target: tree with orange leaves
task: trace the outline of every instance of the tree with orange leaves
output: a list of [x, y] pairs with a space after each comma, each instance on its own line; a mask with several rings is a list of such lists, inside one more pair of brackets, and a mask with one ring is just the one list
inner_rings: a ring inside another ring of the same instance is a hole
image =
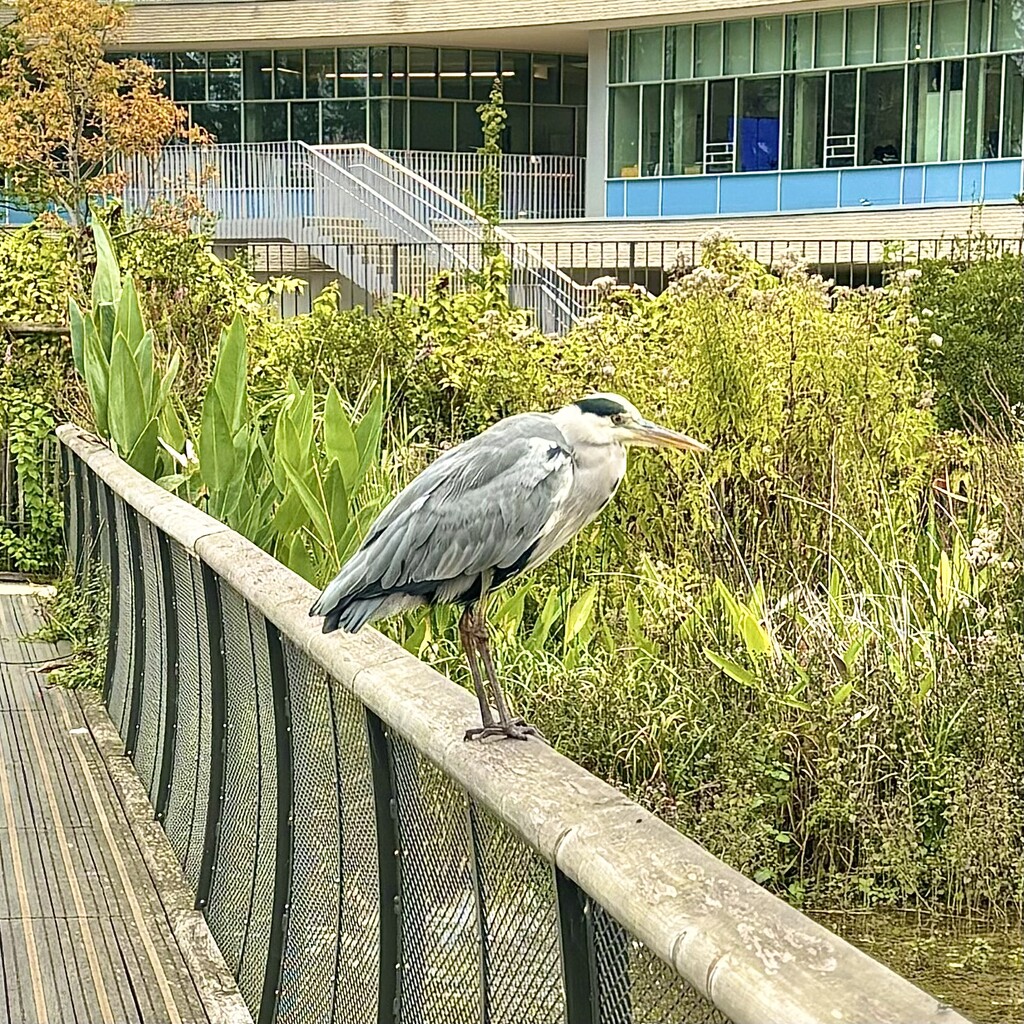
[[80, 231], [86, 225], [90, 200], [115, 196], [126, 182], [122, 159], [140, 155], [154, 157], [171, 140], [205, 141], [204, 132], [187, 129], [185, 112], [162, 93], [162, 84], [147, 65], [135, 59], [108, 60], [106, 50], [119, 39], [127, 17], [123, 6], [98, 0], [7, 0], [15, 16], [0, 38], [0, 171], [6, 180], [0, 186], [6, 200], [37, 212], [54, 208]]

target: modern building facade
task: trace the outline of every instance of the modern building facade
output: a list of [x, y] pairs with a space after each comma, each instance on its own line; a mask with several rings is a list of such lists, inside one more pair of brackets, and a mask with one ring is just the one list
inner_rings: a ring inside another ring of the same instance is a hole
[[585, 215], [590, 221], [647, 222], [657, 226], [720, 217], [743, 218], [848, 212], [870, 234], [868, 214], [900, 211], [908, 224], [939, 210], [964, 212], [982, 202], [1010, 224], [1014, 197], [1024, 191], [1024, 0], [944, 0], [844, 5], [798, 0], [738, 4], [716, 0], [550, 0], [512, 0], [492, 7], [462, 0], [390, 0], [364, 5], [345, 0], [226, 0], [198, 3], [143, 1], [136, 4], [124, 48], [154, 64], [191, 117], [226, 142], [297, 140], [313, 144], [364, 142], [387, 151], [471, 152], [481, 143], [477, 108], [496, 76], [502, 80], [509, 114], [505, 150], [538, 158], [585, 157]]

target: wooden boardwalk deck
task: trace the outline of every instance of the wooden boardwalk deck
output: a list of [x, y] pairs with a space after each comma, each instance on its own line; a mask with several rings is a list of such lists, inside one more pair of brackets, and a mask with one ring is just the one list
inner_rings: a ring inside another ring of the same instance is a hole
[[[47, 684], [37, 668], [61, 654], [53, 645], [21, 642], [42, 624], [37, 587], [0, 582], [0, 1022], [15, 1024], [221, 1024], [249, 1019], [216, 952], [203, 944], [204, 927], [163, 862], [149, 850], [143, 809], [131, 806], [130, 784], [114, 753], [95, 700]], [[162, 879], [159, 892], [153, 874]]]

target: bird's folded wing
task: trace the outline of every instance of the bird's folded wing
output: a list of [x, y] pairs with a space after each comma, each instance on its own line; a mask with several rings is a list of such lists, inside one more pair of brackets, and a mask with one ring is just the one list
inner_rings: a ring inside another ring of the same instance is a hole
[[354, 570], [347, 584], [354, 589], [376, 585], [384, 593], [432, 581], [450, 580], [518, 565], [540, 538], [569, 492], [573, 472], [572, 460], [558, 432], [544, 431], [545, 437], [534, 432], [525, 434], [488, 432], [452, 450], [425, 470], [378, 518], [358, 552], [344, 569]]

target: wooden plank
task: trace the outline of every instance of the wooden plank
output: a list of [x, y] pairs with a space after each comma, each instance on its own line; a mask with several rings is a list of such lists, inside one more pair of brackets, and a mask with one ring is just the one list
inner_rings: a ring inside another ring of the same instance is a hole
[[32, 587], [0, 584], [0, 663], [0, 727], [0, 1014], [0, 1019], [15, 1024], [211, 1024], [189, 963], [185, 960], [150, 872], [78, 702], [70, 692], [48, 687], [33, 667], [60, 654], [51, 644], [20, 642], [19, 637], [39, 627], [41, 620]]

